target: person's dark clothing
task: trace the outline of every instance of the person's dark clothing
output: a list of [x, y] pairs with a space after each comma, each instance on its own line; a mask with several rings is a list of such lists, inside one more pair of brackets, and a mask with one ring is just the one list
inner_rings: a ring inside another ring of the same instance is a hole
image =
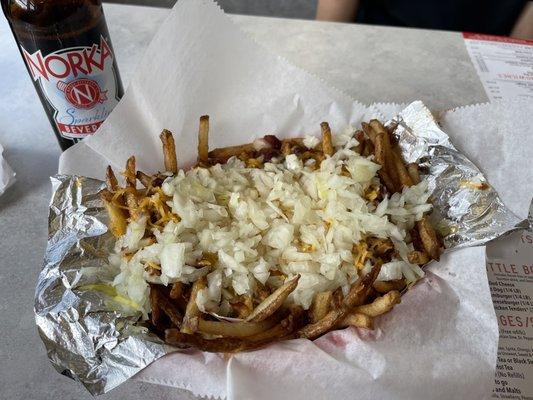
[[357, 15], [357, 22], [371, 24], [447, 30], [471, 32], [499, 35], [509, 35], [518, 17], [526, 4], [528, 0], [362, 0]]

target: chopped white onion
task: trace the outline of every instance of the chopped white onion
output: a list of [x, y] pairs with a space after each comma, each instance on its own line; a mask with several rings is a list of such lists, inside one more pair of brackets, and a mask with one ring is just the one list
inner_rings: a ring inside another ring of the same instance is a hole
[[[310, 162], [303, 163], [294, 155], [288, 155], [282, 163], [272, 159], [261, 169], [247, 168], [244, 162], [233, 156], [225, 165], [218, 164], [209, 168], [196, 168], [165, 179], [162, 192], [172, 200], [166, 202], [180, 222], [168, 221], [164, 228], [147, 226], [147, 217], [142, 217], [129, 223], [126, 234], [118, 240], [110, 262], [119, 272], [114, 281], [117, 291], [141, 305], [146, 315], [149, 309], [147, 281], [166, 284], [179, 281], [186, 283], [192, 282], [207, 274], [207, 287], [198, 293], [197, 306], [203, 311], [224, 315], [230, 310], [229, 303], [234, 295], [250, 294], [259, 284], [277, 288], [289, 277], [300, 274], [299, 284], [288, 300], [308, 309], [315, 293], [340, 288], [345, 292], [358, 277], [358, 272], [353, 263], [352, 247], [367, 235], [392, 239], [398, 257], [383, 265], [378, 280], [392, 280], [404, 278], [410, 283], [423, 275], [423, 270], [408, 262], [408, 254], [413, 248], [405, 242], [406, 234], [430, 208], [427, 182], [422, 182], [373, 204], [362, 196], [370, 186], [379, 182], [377, 173], [381, 167], [369, 157], [363, 157], [352, 151], [357, 142], [353, 137], [353, 129], [349, 129], [334, 139], [336, 153], [322, 161], [318, 169]], [[196, 264], [206, 253], [217, 254], [218, 262], [210, 267], [197, 268]], [[305, 136], [304, 145], [311, 150], [321, 141], [315, 136]], [[161, 275], [150, 274], [144, 268], [149, 263], [160, 265]], [[255, 149], [263, 149], [269, 144], [261, 139], [254, 142]], [[156, 244], [143, 239], [147, 230], [155, 236]], [[367, 273], [372, 266], [368, 261], [361, 273]], [[136, 252], [132, 258], [123, 257], [124, 252]], [[285, 275], [271, 275], [274, 269]]]

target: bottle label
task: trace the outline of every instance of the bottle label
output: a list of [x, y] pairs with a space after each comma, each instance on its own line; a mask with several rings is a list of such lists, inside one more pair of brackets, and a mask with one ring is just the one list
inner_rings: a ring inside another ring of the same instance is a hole
[[100, 43], [90, 46], [65, 48], [47, 55], [43, 56], [40, 49], [32, 54], [22, 47], [23, 56], [33, 78], [39, 85], [47, 100], [54, 110], [54, 121], [61, 135], [66, 138], [73, 139], [81, 139], [95, 132], [119, 101], [118, 89], [113, 52], [105, 38], [100, 35]]

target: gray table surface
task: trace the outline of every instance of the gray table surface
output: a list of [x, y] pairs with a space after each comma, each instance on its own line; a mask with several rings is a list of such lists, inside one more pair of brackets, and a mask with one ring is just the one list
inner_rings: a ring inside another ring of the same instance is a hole
[[[33, 312], [33, 296], [47, 237], [47, 209], [50, 193], [49, 176], [56, 172], [60, 151], [4, 19], [0, 17], [0, 141], [6, 149], [5, 157], [17, 173], [17, 183], [0, 198], [0, 305], [2, 320], [0, 328], [0, 399], [87, 399], [92, 398], [81, 385], [57, 374], [49, 363], [35, 327]], [[436, 111], [479, 102], [486, 102], [487, 98], [466, 51], [460, 34], [454, 33], [256, 17], [231, 16], [236, 23], [259, 42], [364, 103], [383, 101], [402, 102], [421, 99]], [[137, 61], [161, 22], [169, 11], [164, 9], [117, 5], [107, 5], [105, 10], [123, 81], [127, 84]], [[131, 381], [100, 397], [104, 399], [193, 399], [189, 393], [169, 388]]]

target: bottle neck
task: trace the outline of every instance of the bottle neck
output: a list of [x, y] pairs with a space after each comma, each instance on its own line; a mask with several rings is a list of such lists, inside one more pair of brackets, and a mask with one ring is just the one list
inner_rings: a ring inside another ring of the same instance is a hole
[[19, 38], [25, 38], [29, 39], [33, 38], [60, 37], [64, 39], [82, 34], [92, 29], [101, 22], [103, 15], [101, 0], [29, 0], [22, 2], [18, 0], [1, 0], [4, 12], [11, 25], [14, 32]]

